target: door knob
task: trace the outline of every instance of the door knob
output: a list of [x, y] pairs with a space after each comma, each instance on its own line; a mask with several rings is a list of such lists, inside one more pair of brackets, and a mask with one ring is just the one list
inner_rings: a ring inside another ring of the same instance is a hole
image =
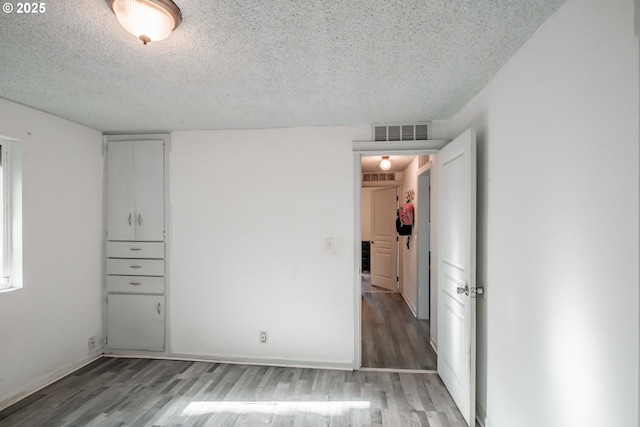
[[467, 285], [464, 286], [466, 287], [457, 287], [456, 292], [457, 290], [457, 294], [462, 294], [469, 295], [469, 286]]
[[476, 298], [478, 294], [479, 295], [483, 295], [484, 293], [484, 288], [482, 287], [473, 287], [469, 288], [469, 286], [465, 284], [465, 287], [458, 287], [456, 288], [457, 294], [460, 294], [471, 295], [472, 298]]

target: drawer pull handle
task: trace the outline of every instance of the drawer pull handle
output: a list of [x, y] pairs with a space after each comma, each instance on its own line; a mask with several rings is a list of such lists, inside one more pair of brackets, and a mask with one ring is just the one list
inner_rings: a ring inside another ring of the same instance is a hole
[[143, 249], [141, 248], [131, 248], [128, 250], [133, 251], [140, 251]]
[[160, 314], [161, 314], [161, 303], [158, 303], [157, 306], [157, 313]]
[[138, 214], [138, 225], [140, 226], [142, 225], [141, 214]]
[[129, 226], [133, 225], [132, 224], [132, 214], [130, 213], [129, 212], [128, 221]]
[[142, 266], [138, 265], [130, 265], [130, 268], [137, 269], [142, 268]]
[[130, 285], [137, 286], [142, 285], [142, 283], [140, 282], [129, 282]]

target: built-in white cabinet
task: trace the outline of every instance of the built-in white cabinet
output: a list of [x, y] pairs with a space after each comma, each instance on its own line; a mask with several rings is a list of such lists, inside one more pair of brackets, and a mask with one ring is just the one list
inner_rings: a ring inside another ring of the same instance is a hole
[[132, 350], [163, 351], [165, 347], [165, 304], [163, 295], [141, 295], [119, 294], [108, 294], [107, 308], [108, 349], [116, 350]]
[[131, 140], [129, 141], [108, 141], [107, 146], [107, 238], [111, 241], [163, 241], [165, 229], [164, 203], [164, 140]]
[[106, 148], [106, 324], [107, 350], [111, 352], [166, 351], [166, 298], [167, 244], [166, 240], [167, 172], [166, 148], [169, 140], [169, 135], [144, 135], [122, 136], [105, 136]]

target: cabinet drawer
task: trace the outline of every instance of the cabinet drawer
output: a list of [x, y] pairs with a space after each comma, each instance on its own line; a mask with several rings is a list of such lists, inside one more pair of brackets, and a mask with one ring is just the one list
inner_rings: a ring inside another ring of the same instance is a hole
[[107, 258], [135, 258], [158, 259], [164, 259], [164, 242], [131, 242], [109, 241], [107, 243]]
[[159, 277], [155, 276], [151, 277], [147, 276], [117, 276], [111, 275], [107, 277], [107, 292], [125, 293], [144, 294], [160, 294], [164, 293], [164, 277]]
[[164, 276], [164, 260], [146, 259], [130, 259], [108, 258], [107, 261], [107, 275], [140, 276]]

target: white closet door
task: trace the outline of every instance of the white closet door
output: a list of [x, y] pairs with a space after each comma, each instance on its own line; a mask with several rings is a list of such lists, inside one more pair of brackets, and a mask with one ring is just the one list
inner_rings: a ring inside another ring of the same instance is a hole
[[163, 141], [157, 141], [139, 141], [135, 142], [134, 165], [135, 197], [135, 223], [136, 227], [135, 240], [142, 241], [164, 241], [164, 152]]
[[134, 170], [133, 141], [111, 141], [107, 147], [107, 231], [109, 240], [135, 240], [134, 210]]

